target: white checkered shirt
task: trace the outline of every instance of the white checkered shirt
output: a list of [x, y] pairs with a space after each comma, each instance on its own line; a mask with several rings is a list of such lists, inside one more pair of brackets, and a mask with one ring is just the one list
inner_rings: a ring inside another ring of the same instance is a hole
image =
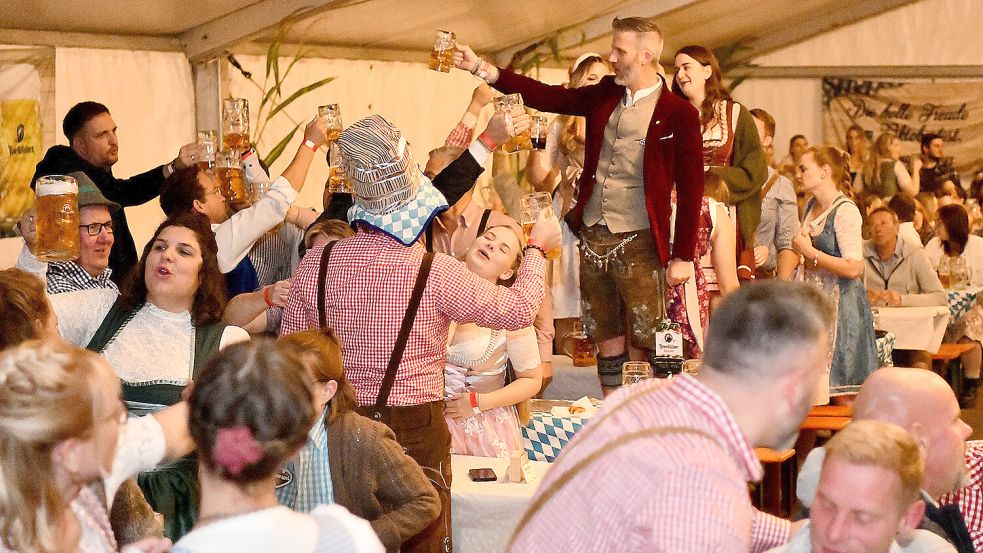
[[[355, 237], [339, 241], [332, 251], [326, 279], [326, 321], [340, 338], [345, 372], [355, 389], [360, 405], [374, 405], [425, 251], [419, 242], [407, 248], [383, 233], [360, 228]], [[517, 330], [531, 325], [545, 293], [544, 275], [547, 261], [538, 255], [526, 255], [511, 288], [497, 286], [469, 271], [465, 264], [443, 254], [436, 254], [419, 309], [402, 358], [388, 405], [399, 406], [413, 405], [443, 400], [443, 378], [448, 332], [451, 321], [468, 322], [495, 329]], [[280, 335], [317, 327], [316, 279], [323, 247], [309, 251], [298, 267], [289, 294]]]
[[939, 501], [940, 504], [958, 504], [970, 536], [977, 551], [983, 551], [983, 441], [968, 441], [965, 456], [969, 479], [969, 485], [955, 492], [942, 496]]
[[74, 260], [65, 262], [53, 262], [48, 264], [46, 278], [46, 290], [48, 294], [56, 294], [91, 289], [109, 289], [118, 290], [117, 286], [110, 278], [112, 271], [108, 266], [97, 278], [92, 276]]
[[[689, 433], [674, 433], [645, 437], [624, 444], [580, 471], [541, 508], [515, 540], [510, 551], [619, 552], [654, 551], [691, 552], [750, 552], [758, 515], [749, 500], [747, 482], [760, 480], [763, 471], [754, 451], [740, 431], [733, 416], [718, 395], [692, 377], [683, 374], [667, 382], [654, 379], [623, 389], [607, 398], [603, 407], [565, 449], [539, 487], [537, 497], [581, 459], [630, 433], [658, 427], [683, 427], [711, 435], [715, 440]], [[640, 397], [608, 419], [605, 414], [631, 396], [658, 386], [660, 390]]]

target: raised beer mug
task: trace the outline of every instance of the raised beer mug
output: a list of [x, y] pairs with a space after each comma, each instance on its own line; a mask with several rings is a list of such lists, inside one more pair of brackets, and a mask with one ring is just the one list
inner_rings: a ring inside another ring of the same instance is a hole
[[[547, 217], [555, 217], [552, 206], [552, 196], [547, 192], [535, 192], [533, 193], [525, 194], [520, 200], [521, 223], [526, 241], [528, 241], [533, 227], [540, 217], [540, 213], [545, 212]], [[552, 260], [560, 257], [561, 251], [559, 246], [549, 250], [547, 254], [547, 259]]]
[[[516, 93], [501, 96], [494, 100], [495, 114], [508, 114], [509, 117], [522, 113], [524, 109], [524, 104], [521, 95]], [[522, 150], [532, 150], [532, 145], [530, 137], [530, 133], [527, 131], [520, 134], [515, 135], [501, 147], [503, 152], [508, 153], [516, 153]]]
[[340, 147], [336, 143], [332, 143], [329, 149], [329, 175], [327, 187], [328, 191], [332, 193], [345, 193], [350, 194], [353, 192], [347, 172], [342, 162], [342, 155]]
[[531, 124], [529, 133], [531, 141], [531, 147], [535, 150], [545, 150], [548, 131], [548, 121], [547, 117], [540, 115], [531, 116]]
[[248, 202], [250, 198], [246, 191], [244, 170], [241, 165], [241, 159], [238, 152], [234, 150], [223, 150], [217, 154], [215, 173], [219, 188], [223, 196], [230, 202]]
[[233, 150], [239, 153], [245, 152], [250, 148], [249, 133], [249, 115], [248, 100], [240, 98], [228, 98], [223, 101], [223, 147], [227, 150]]
[[215, 165], [217, 146], [217, 132], [214, 130], [207, 130], [205, 131], [198, 131], [197, 136], [197, 163], [202, 170], [206, 170], [213, 169]]
[[34, 255], [42, 261], [49, 262], [70, 261], [78, 258], [80, 254], [78, 191], [77, 181], [73, 177], [61, 175], [51, 175], [39, 178], [36, 184], [36, 212], [35, 219], [37, 232]]
[[453, 58], [454, 48], [456, 44], [455, 34], [453, 32], [438, 30], [436, 33], [434, 44], [429, 64], [429, 69], [441, 72], [448, 73], [453, 65]]
[[327, 142], [332, 143], [338, 139], [343, 129], [342, 119], [339, 104], [330, 104], [318, 106], [318, 115], [327, 119], [327, 129], [326, 138]]

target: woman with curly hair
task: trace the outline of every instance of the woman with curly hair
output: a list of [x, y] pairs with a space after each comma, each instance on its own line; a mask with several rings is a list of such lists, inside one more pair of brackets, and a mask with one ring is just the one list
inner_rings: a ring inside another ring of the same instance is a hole
[[[249, 338], [242, 328], [227, 325], [221, 321], [226, 295], [224, 281], [218, 267], [215, 238], [205, 218], [196, 214], [181, 214], [163, 221], [148, 243], [138, 264], [128, 278], [121, 294], [111, 289], [86, 290], [50, 296], [50, 300], [58, 319], [58, 328], [64, 340], [104, 355], [122, 382], [122, 395], [130, 414], [143, 415], [177, 403], [186, 387], [206, 360], [220, 348]], [[167, 468], [140, 475], [139, 482], [153, 508], [164, 515], [166, 534], [175, 539], [188, 530], [193, 522], [197, 497], [193, 461], [184, 459]]]

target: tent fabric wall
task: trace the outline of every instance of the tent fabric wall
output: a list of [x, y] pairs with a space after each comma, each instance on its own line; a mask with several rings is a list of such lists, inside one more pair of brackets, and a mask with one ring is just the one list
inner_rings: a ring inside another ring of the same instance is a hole
[[[118, 127], [119, 161], [113, 168], [114, 175], [124, 178], [172, 161], [181, 146], [195, 140], [195, 98], [190, 64], [182, 53], [98, 49], [58, 48], [56, 52], [55, 87], [55, 109], [58, 128], [55, 134], [58, 144], [67, 144], [67, 139], [61, 131], [61, 123], [69, 108], [80, 101], [91, 100], [106, 104]], [[126, 209], [130, 227], [139, 252], [164, 217], [157, 201]]]
[[[285, 97], [294, 90], [325, 77], [334, 77], [334, 81], [290, 104], [269, 123], [256, 149], [264, 156], [297, 122], [302, 125], [282, 155], [270, 169], [273, 176], [281, 174], [302, 142], [302, 128], [316, 113], [318, 105], [336, 103], [340, 105], [343, 121], [346, 126], [365, 116], [375, 113], [381, 114], [399, 127], [409, 141], [416, 163], [424, 166], [430, 150], [442, 145], [449, 132], [458, 122], [468, 106], [473, 90], [481, 82], [463, 71], [455, 70], [445, 74], [429, 70], [425, 63], [388, 62], [312, 58], [302, 60], [294, 66], [284, 84]], [[259, 104], [266, 61], [265, 57], [241, 55], [236, 58], [246, 70], [252, 73], [252, 82], [231, 68], [228, 95], [249, 99], [251, 114], [251, 129], [255, 138]], [[319, 155], [312, 166], [306, 183], [297, 204], [319, 208], [327, 170], [323, 155]], [[565, 81], [566, 71], [544, 69], [540, 77], [546, 82], [557, 83]], [[491, 108], [485, 108], [478, 123], [480, 131], [490, 115]], [[280, 67], [285, 69], [291, 60], [281, 57]]]
[[[978, 39], [977, 21], [983, 20], [983, 3], [978, 0], [922, 0], [903, 7], [820, 35], [792, 46], [756, 58], [753, 63], [764, 66], [778, 66], [883, 65], [890, 66], [923, 65], [937, 66], [978, 64], [983, 57], [983, 42]], [[787, 153], [788, 139], [795, 134], [804, 134], [812, 144], [822, 140], [822, 122], [821, 85], [820, 79], [748, 79], [739, 85], [734, 94], [736, 99], [750, 108], [763, 108], [776, 118], [777, 126], [775, 145], [776, 157], [780, 159]]]

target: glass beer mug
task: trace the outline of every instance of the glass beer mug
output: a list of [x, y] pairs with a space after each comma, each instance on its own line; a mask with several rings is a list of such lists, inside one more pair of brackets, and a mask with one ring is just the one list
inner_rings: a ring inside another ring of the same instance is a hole
[[36, 185], [36, 229], [35, 256], [42, 261], [49, 262], [70, 261], [78, 258], [80, 254], [78, 192], [78, 183], [73, 177], [60, 175], [51, 175], [39, 178]]
[[447, 73], [453, 65], [453, 55], [456, 42], [454, 32], [439, 30], [436, 33], [435, 40], [429, 63], [429, 69]]
[[548, 121], [547, 117], [540, 115], [531, 116], [531, 125], [529, 133], [530, 135], [532, 149], [537, 150], [545, 150], [548, 131]]
[[575, 367], [586, 367], [597, 365], [596, 354], [596, 348], [586, 334], [582, 321], [577, 320], [573, 330], [563, 342], [563, 353], [569, 356], [572, 360]]
[[[502, 96], [494, 100], [495, 114], [506, 113], [514, 115], [520, 113], [523, 109], [524, 104], [520, 94], [516, 93]], [[530, 133], [527, 131], [514, 136], [502, 146], [502, 151], [509, 154], [532, 149]]]
[[622, 386], [629, 386], [643, 381], [652, 377], [652, 370], [651, 366], [648, 362], [640, 361], [630, 361], [623, 364]]
[[248, 202], [249, 196], [246, 191], [244, 171], [241, 165], [241, 159], [237, 151], [231, 150], [223, 150], [217, 154], [215, 173], [219, 188], [223, 196], [230, 202]]
[[227, 150], [233, 150], [240, 154], [250, 149], [249, 132], [249, 115], [248, 100], [240, 98], [228, 98], [223, 101], [223, 147]]
[[336, 143], [332, 143], [329, 149], [329, 174], [327, 190], [332, 193], [344, 193], [349, 194], [353, 192], [349, 178], [346, 170], [342, 163], [342, 155], [340, 147]]
[[936, 269], [943, 288], [948, 289], [951, 287], [951, 278], [950, 257], [943, 255]]
[[327, 118], [327, 126], [326, 141], [331, 144], [338, 139], [343, 129], [340, 108], [338, 104], [329, 104], [318, 107], [318, 116]]
[[953, 257], [949, 259], [949, 267], [951, 283], [952, 288], [956, 290], [961, 290], [968, 286], [970, 278], [969, 272], [969, 268], [965, 259], [961, 256], [957, 257]]
[[217, 132], [213, 130], [207, 130], [197, 132], [197, 163], [202, 170], [214, 169], [215, 165], [217, 146]]
[[[528, 242], [532, 229], [539, 218], [541, 212], [546, 212], [548, 217], [554, 217], [552, 205], [552, 196], [547, 192], [534, 192], [523, 196], [520, 200], [521, 216], [521, 222], [526, 242]], [[559, 258], [561, 254], [560, 246], [550, 249], [547, 253], [547, 259], [551, 260]]]

